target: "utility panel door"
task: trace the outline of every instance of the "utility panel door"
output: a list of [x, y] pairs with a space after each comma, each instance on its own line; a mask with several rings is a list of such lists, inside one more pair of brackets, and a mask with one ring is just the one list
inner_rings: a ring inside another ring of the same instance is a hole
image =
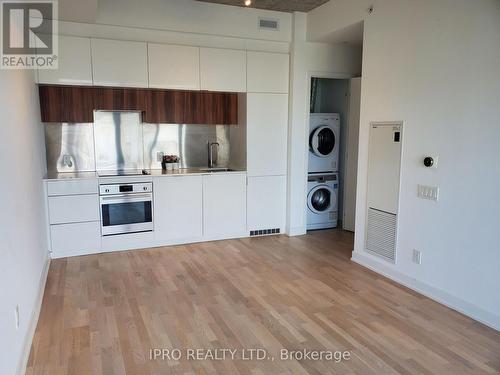
[[368, 204], [369, 208], [378, 210], [393, 214], [397, 214], [398, 209], [400, 178], [401, 155], [402, 135], [402, 127], [401, 123], [396, 123], [380, 124], [371, 124], [370, 133], [369, 150], [368, 189]]

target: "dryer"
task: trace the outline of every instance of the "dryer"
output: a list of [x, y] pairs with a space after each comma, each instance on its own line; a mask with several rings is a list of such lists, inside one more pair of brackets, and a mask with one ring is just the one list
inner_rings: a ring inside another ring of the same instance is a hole
[[338, 174], [330, 174], [326, 175], [309, 175], [308, 180], [307, 211], [307, 230], [318, 229], [333, 228], [337, 226], [338, 216], [338, 191], [339, 187]]
[[316, 174], [318, 173], [323, 174], [327, 173], [338, 172], [339, 168], [340, 130], [340, 117], [338, 113], [311, 113], [310, 118], [309, 147], [309, 157], [308, 172]]

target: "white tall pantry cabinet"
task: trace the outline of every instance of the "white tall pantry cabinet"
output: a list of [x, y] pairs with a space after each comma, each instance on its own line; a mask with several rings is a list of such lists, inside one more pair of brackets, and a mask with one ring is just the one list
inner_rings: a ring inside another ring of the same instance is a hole
[[247, 197], [248, 212], [247, 217], [247, 229], [251, 231], [273, 229], [284, 230], [286, 217], [287, 134], [288, 124], [288, 87], [289, 55], [263, 52], [247, 52], [247, 59], [247, 172], [248, 176]]

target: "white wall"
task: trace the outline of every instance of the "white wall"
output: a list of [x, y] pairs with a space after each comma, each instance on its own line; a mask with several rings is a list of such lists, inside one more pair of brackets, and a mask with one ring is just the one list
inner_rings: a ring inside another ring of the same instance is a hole
[[[309, 14], [310, 34], [318, 36], [334, 31], [336, 24], [327, 20], [329, 15], [343, 19], [342, 9], [346, 10], [345, 18], [357, 22], [364, 19], [364, 43], [357, 201], [356, 230], [354, 259], [499, 329], [500, 325], [500, 244], [500, 232], [498, 226], [500, 179], [500, 3], [496, 0], [377, 0], [373, 14], [369, 16], [363, 6], [358, 7], [357, 18], [349, 0], [335, 0]], [[397, 264], [387, 264], [364, 252], [366, 211], [368, 137], [369, 121], [403, 120], [404, 128]], [[416, 198], [417, 183], [440, 186], [440, 200], [436, 203]], [[425, 154], [439, 156], [438, 169], [424, 169], [421, 161]], [[418, 266], [410, 261], [413, 248], [423, 251], [422, 264]]]
[[[231, 6], [187, 0], [146, 0], [142, 1], [128, 0], [99, 0], [95, 15], [95, 22], [73, 22], [79, 15], [72, 15], [70, 11], [63, 14], [59, 25], [59, 32], [64, 35], [73, 35], [128, 40], [143, 41], [212, 47], [282, 52], [288, 53], [291, 39], [291, 29], [292, 15], [287, 13]], [[258, 28], [259, 17], [274, 19], [279, 21], [279, 31], [262, 30]]]
[[[0, 168], [1, 172], [0, 193], [0, 237], [1, 243], [0, 302], [0, 374], [15, 374], [18, 364], [25, 360], [24, 355], [29, 348], [34, 327], [33, 315], [39, 307], [39, 290], [44, 284], [48, 255], [42, 179], [45, 172], [45, 152], [43, 136], [43, 129], [40, 119], [38, 93], [34, 84], [33, 75], [30, 71], [10, 71], [0, 70]], [[17, 304], [20, 309], [20, 328], [16, 331], [14, 311]]]
[[[98, 4], [96, 23], [100, 24], [129, 26], [133, 27], [217, 35], [222, 35], [234, 37], [272, 40], [289, 42], [291, 35], [291, 14], [287, 13], [270, 11], [209, 3], [190, 0], [100, 0]], [[266, 17], [279, 20], [280, 26], [279, 31], [262, 30], [258, 29], [258, 17]]]
[[361, 69], [361, 48], [341, 44], [333, 45], [322, 43], [306, 42], [306, 13], [294, 13], [293, 40], [291, 46], [291, 68], [289, 124], [289, 160], [287, 232], [292, 235], [305, 234], [306, 228], [307, 165], [308, 161], [309, 105], [310, 77], [313, 76], [333, 78], [348, 78], [360, 75]]

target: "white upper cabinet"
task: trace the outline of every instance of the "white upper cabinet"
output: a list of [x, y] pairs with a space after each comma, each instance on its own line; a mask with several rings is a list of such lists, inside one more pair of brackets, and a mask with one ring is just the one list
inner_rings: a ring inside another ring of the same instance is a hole
[[286, 214], [286, 176], [266, 176], [262, 177], [248, 177], [248, 188], [247, 204], [248, 208], [247, 225], [248, 231], [268, 229], [278, 229], [283, 230], [285, 226]]
[[181, 240], [191, 240], [201, 238], [202, 234], [202, 176], [173, 176], [171, 177], [159, 177], [154, 179], [154, 212], [155, 240], [160, 243], [167, 243], [171, 241]]
[[288, 94], [283, 94], [247, 93], [247, 171], [249, 176], [287, 175], [287, 138], [288, 116]]
[[133, 87], [148, 87], [147, 44], [142, 42], [122, 41], [102, 39], [91, 39], [92, 53], [92, 61], [94, 85]]
[[289, 54], [258, 52], [249, 52], [247, 54], [247, 91], [250, 92], [275, 93], [288, 93], [289, 89]]
[[200, 49], [197, 47], [174, 45], [148, 44], [149, 85], [154, 88], [177, 89], [196, 90], [200, 90]]
[[200, 48], [200, 63], [201, 85], [201, 90], [237, 92], [246, 92], [246, 51], [225, 49]]
[[238, 237], [244, 236], [246, 232], [246, 176], [245, 174], [203, 175], [203, 217], [204, 237], [207, 239], [216, 239]]
[[90, 85], [92, 85], [91, 43], [89, 38], [76, 37], [70, 36], [59, 36], [58, 69], [52, 70], [42, 69], [38, 70], [38, 82], [44, 84]]

